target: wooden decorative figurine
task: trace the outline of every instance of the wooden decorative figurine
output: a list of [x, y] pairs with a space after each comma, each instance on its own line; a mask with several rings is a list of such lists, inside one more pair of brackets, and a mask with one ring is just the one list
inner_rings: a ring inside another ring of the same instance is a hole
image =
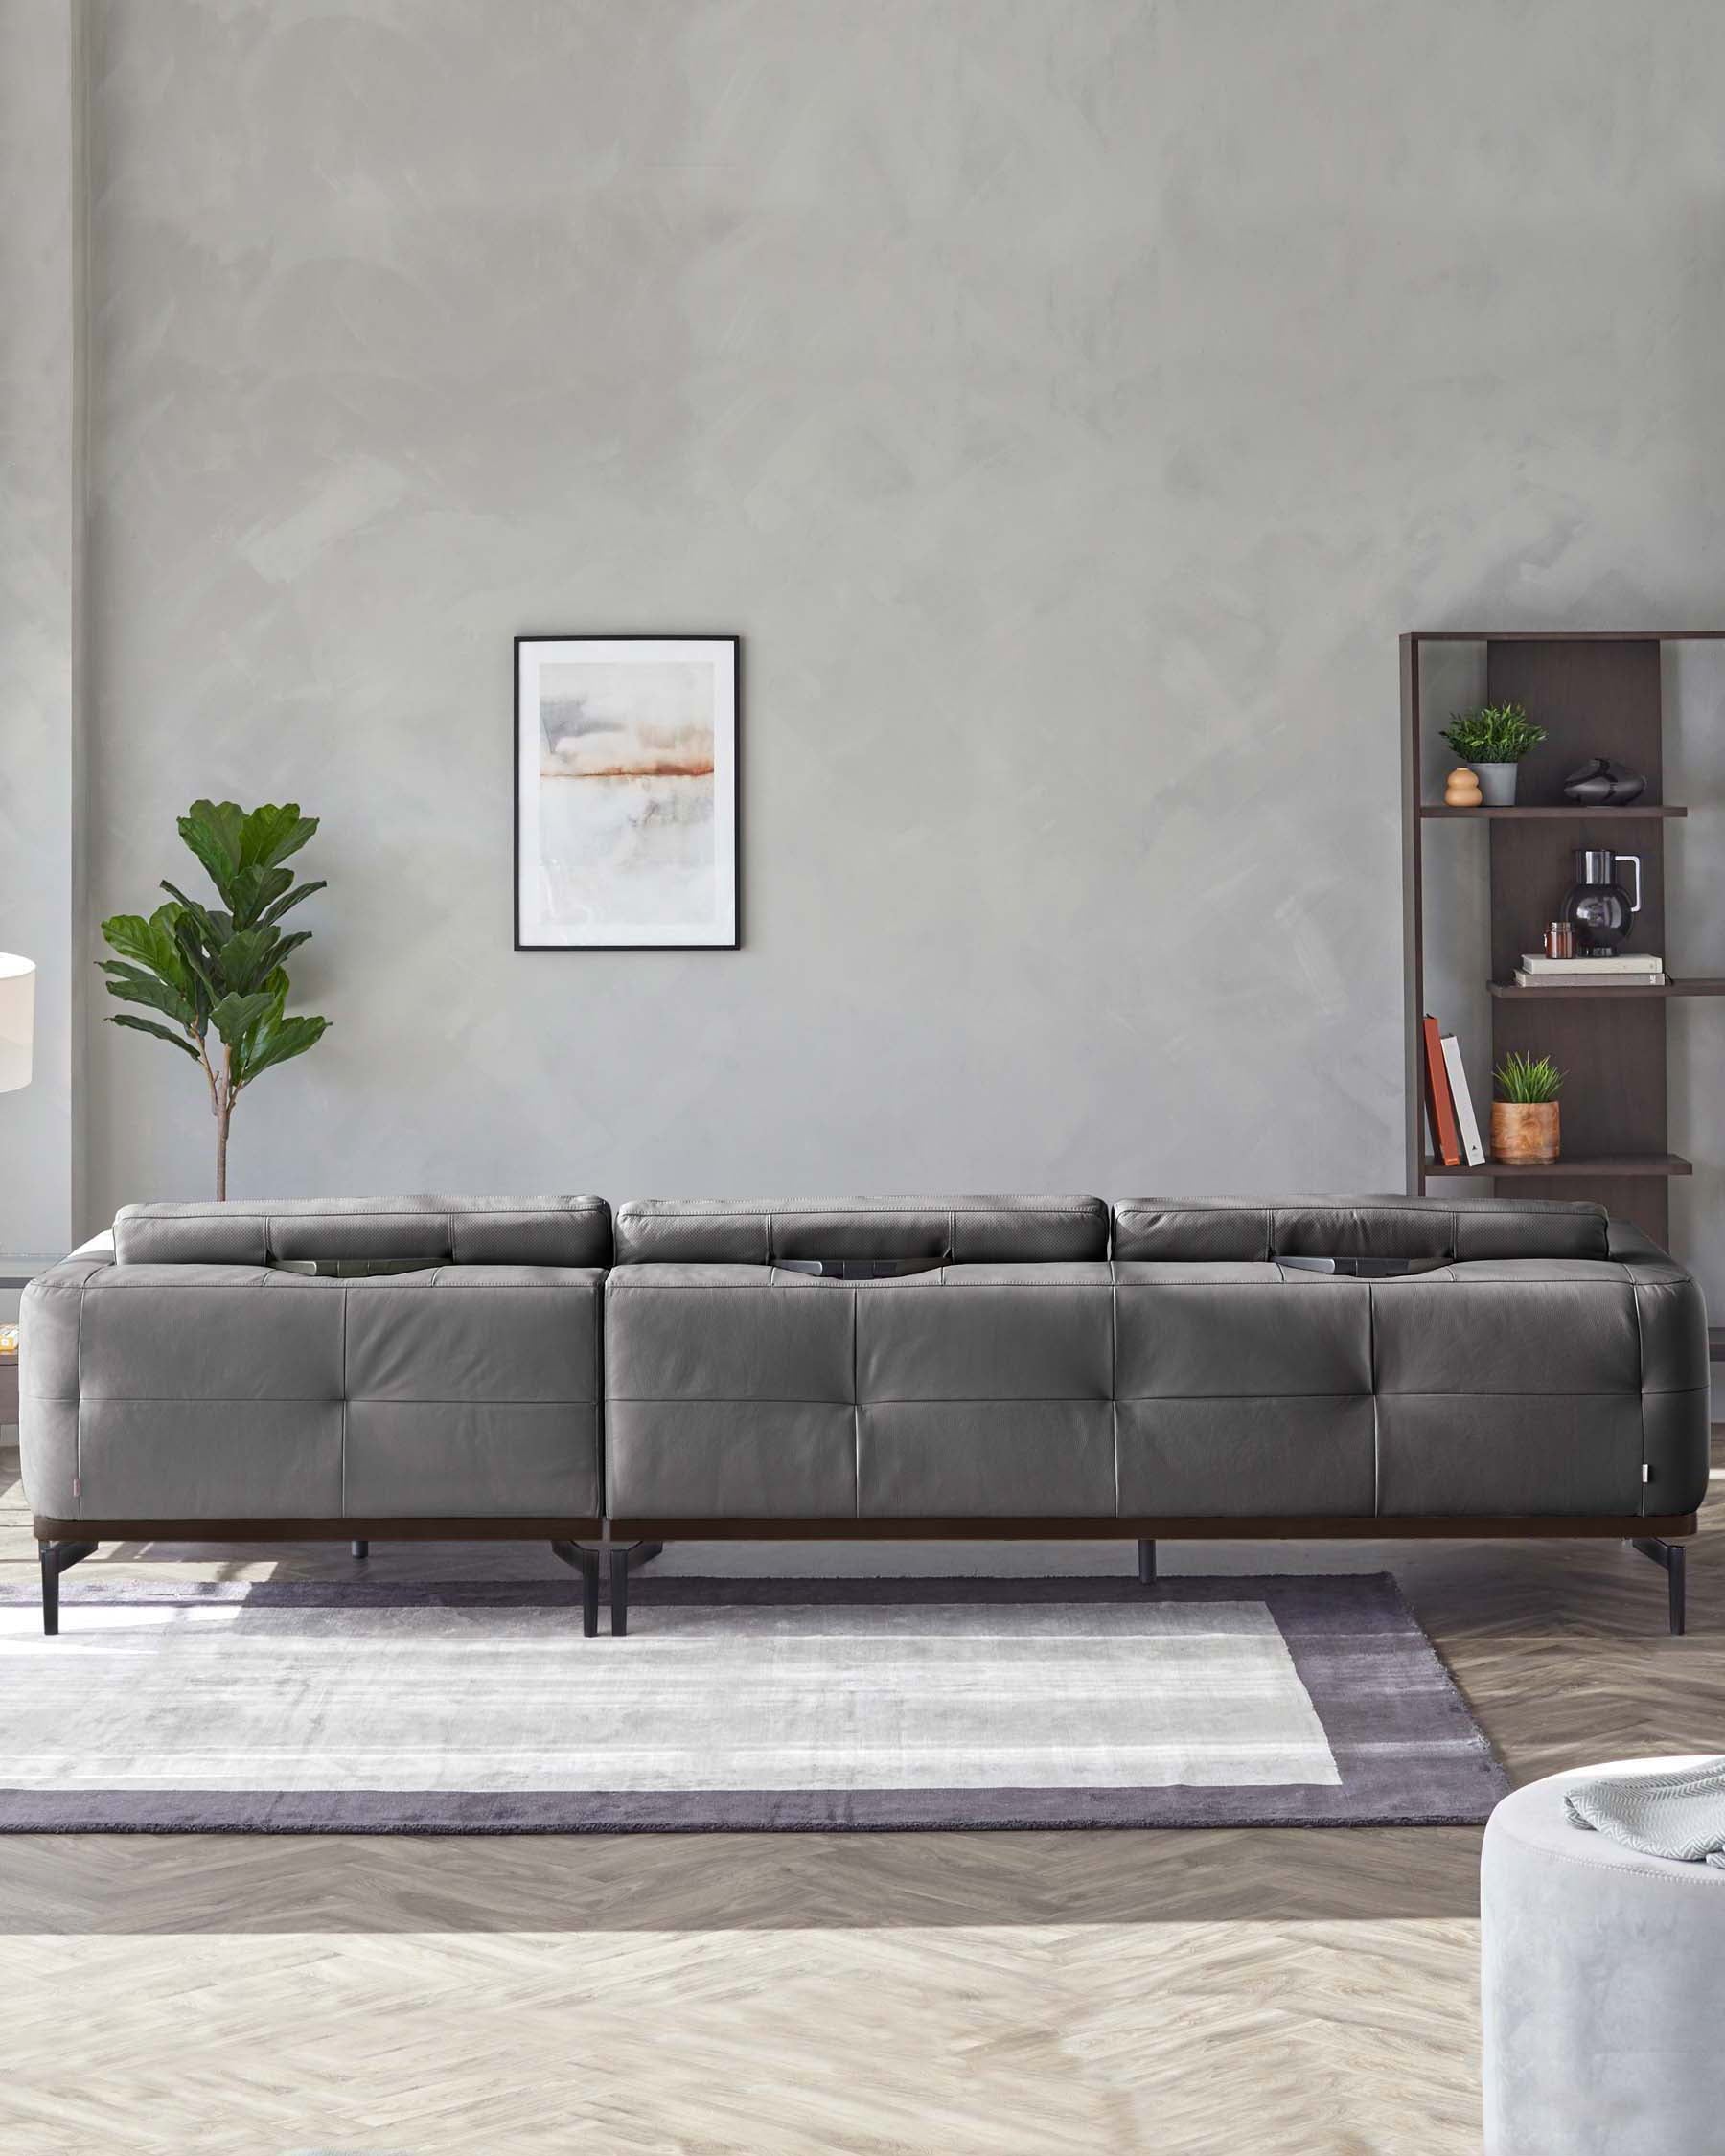
[[1483, 793], [1477, 774], [1468, 767], [1463, 766], [1452, 770], [1446, 779], [1444, 800], [1448, 807], [1477, 807], [1483, 805]]

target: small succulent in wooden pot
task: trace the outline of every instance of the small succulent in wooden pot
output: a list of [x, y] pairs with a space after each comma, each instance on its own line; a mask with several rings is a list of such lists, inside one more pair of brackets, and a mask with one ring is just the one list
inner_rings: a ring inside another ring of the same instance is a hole
[[1491, 1108], [1491, 1148], [1493, 1159], [1508, 1164], [1537, 1164], [1553, 1162], [1560, 1157], [1559, 1096], [1564, 1075], [1547, 1055], [1536, 1058], [1511, 1051], [1493, 1073], [1497, 1093]]

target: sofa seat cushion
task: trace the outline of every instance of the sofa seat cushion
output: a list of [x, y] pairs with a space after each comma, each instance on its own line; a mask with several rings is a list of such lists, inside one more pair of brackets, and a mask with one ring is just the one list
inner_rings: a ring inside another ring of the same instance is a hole
[[1618, 1259], [1548, 1257], [1463, 1260], [1399, 1279], [1353, 1280], [1259, 1261], [1118, 1263], [1118, 1480], [1123, 1513], [1271, 1517], [1317, 1514], [1477, 1518], [1685, 1512], [1697, 1502], [1706, 1473], [1695, 1457], [1695, 1387], [1705, 1384], [1705, 1330], [1692, 1282], [1637, 1276], [1636, 1263]]
[[1111, 1266], [1093, 1262], [954, 1265], [903, 1278], [856, 1282], [815, 1278], [770, 1266], [633, 1264], [612, 1273], [606, 1293], [608, 1479], [611, 1509], [620, 1517], [1104, 1517], [1114, 1511]]
[[[615, 1270], [606, 1285], [606, 1388], [609, 1401], [715, 1400], [850, 1404], [853, 1398], [854, 1300], [862, 1286], [739, 1264], [640, 1264]], [[915, 1275], [906, 1282], [884, 1284], [893, 1292], [918, 1292], [927, 1275]]]
[[600, 1298], [604, 1274], [598, 1268], [449, 1266], [366, 1281], [310, 1277], [254, 1265], [77, 1264], [42, 1274], [29, 1290], [20, 1377], [32, 1403], [25, 1493], [38, 1515], [94, 1520], [496, 1516], [591, 1518], [599, 1514]]
[[1116, 1263], [1116, 1433], [1121, 1515], [1239, 1518], [1353, 1516], [1374, 1510], [1376, 1482], [1370, 1283], [1253, 1261]]
[[606, 1323], [610, 1506], [624, 1519], [981, 1517], [1270, 1518], [1618, 1516], [1691, 1510], [1706, 1487], [1707, 1336], [1698, 1292], [1683, 1271], [1635, 1233], [1614, 1225], [1611, 1255], [1466, 1258], [1402, 1278], [1353, 1280], [1260, 1258], [956, 1265], [885, 1282], [817, 1279], [770, 1264], [634, 1264], [610, 1274]]
[[1378, 1395], [1379, 1509], [1387, 1516], [1556, 1516], [1662, 1511], [1670, 1478], [1644, 1449], [1643, 1325], [1637, 1285], [1619, 1262], [1544, 1257], [1461, 1262], [1430, 1274], [1374, 1284], [1375, 1373]]
[[1594, 1393], [1639, 1394], [1641, 1380], [1641, 1341], [1634, 1287], [1620, 1265], [1606, 1261], [1529, 1259], [1456, 1264], [1432, 1273], [1374, 1282], [1376, 1384], [1383, 1393], [1495, 1394], [1509, 1397]]

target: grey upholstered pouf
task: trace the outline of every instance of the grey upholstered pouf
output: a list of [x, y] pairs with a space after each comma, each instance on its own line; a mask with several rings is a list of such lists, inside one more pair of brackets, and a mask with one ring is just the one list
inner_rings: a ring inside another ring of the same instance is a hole
[[1568, 1822], [1563, 1797], [1577, 1781], [1600, 1776], [1668, 1771], [1689, 1762], [1664, 1759], [1627, 1762], [1552, 1777], [1516, 1791], [1498, 1804], [1486, 1827], [1482, 1865], [1484, 2076], [1486, 2156], [1717, 2156], [1725, 2147], [1725, 2047], [1720, 2030], [1721, 1980], [1725, 1978], [1725, 1869], [1643, 1855]]

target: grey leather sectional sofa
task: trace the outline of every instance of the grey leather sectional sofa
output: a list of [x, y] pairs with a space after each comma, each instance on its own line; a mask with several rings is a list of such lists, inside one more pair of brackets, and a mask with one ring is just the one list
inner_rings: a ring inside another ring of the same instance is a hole
[[[1695, 1282], [1637, 1230], [1584, 1204], [1387, 1198], [1293, 1200], [944, 1197], [821, 1202], [631, 1200], [612, 1216], [599, 1198], [426, 1199], [134, 1206], [117, 1218], [110, 1250], [89, 1248], [38, 1278], [26, 1293], [21, 1360], [23, 1473], [40, 1544], [50, 1630], [59, 1571], [104, 1538], [540, 1537], [583, 1572], [586, 1628], [596, 1630], [599, 1560], [610, 1557], [613, 1630], [625, 1629], [629, 1566], [671, 1537], [1131, 1537], [1149, 1578], [1159, 1537], [1562, 1535], [1631, 1538], [1666, 1565], [1681, 1630], [1683, 1548], [1708, 1479], [1709, 1371], [1705, 1314]], [[1324, 1259], [1422, 1267], [1381, 1278], [1310, 1270]]]

